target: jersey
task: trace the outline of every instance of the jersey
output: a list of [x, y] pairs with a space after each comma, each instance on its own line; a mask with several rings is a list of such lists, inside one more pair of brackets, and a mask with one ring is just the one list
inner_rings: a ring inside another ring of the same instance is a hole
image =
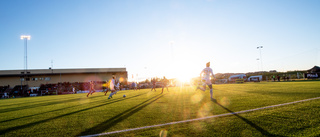
[[157, 80], [153, 79], [151, 80], [153, 85], [156, 85], [156, 81]]
[[94, 90], [94, 82], [90, 82], [90, 90]]
[[110, 90], [115, 90], [115, 80], [113, 78], [110, 82]]
[[167, 86], [169, 84], [169, 80], [165, 78], [163, 79], [162, 80], [162, 84], [163, 86]]
[[210, 77], [210, 75], [214, 76], [212, 69], [209, 67], [204, 68], [201, 72], [202, 76], [203, 74], [202, 79], [205, 80], [206, 85], [207, 84], [211, 84]]

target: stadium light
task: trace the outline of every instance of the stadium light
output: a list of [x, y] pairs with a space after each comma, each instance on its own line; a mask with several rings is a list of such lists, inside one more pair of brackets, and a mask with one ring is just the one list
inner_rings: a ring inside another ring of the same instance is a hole
[[174, 62], [174, 58], [173, 47], [174, 41], [170, 41], [169, 44], [170, 42], [171, 50], [171, 56], [172, 62]]
[[22, 34], [21, 39], [25, 39], [30, 40], [31, 36], [27, 35], [23, 35]]
[[[24, 45], [25, 49], [24, 53], [25, 55], [24, 60], [25, 58], [24, 63], [25, 71], [24, 75], [28, 74], [27, 73], [27, 40], [30, 40], [31, 38], [31, 36], [29, 35], [21, 35], [21, 37], [20, 37], [23, 41], [24, 39]], [[27, 79], [24, 79], [24, 84], [26, 80]]]
[[257, 58], [256, 61], [257, 59], [258, 70], [258, 72], [260, 68], [259, 67], [259, 60], [261, 59]]
[[262, 46], [258, 46], [257, 49], [259, 49], [260, 53], [260, 58], [259, 59], [261, 63], [261, 73], [263, 70], [263, 66], [262, 62], [261, 49], [264, 47]]

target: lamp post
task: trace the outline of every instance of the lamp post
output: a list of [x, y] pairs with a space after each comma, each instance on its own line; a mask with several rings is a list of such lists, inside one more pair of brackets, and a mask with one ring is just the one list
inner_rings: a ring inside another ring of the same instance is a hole
[[258, 72], [260, 68], [259, 67], [259, 60], [261, 59], [257, 58], [256, 61], [257, 59], [258, 70]]
[[[174, 67], [175, 69], [175, 64], [174, 51], [174, 46], [173, 48], [174, 41], [170, 41], [169, 43], [171, 47], [171, 62], [170, 60], [171, 64], [171, 69], [174, 70], [175, 70]], [[176, 77], [174, 76], [176, 75], [171, 72], [168, 74], [172, 76], [170, 77]]]
[[171, 51], [171, 56], [172, 62], [174, 62], [174, 58], [173, 47], [174, 41], [170, 41]]
[[259, 49], [260, 53], [260, 58], [259, 59], [261, 63], [261, 71], [263, 71], [263, 66], [262, 62], [261, 49], [264, 47], [262, 46], [258, 46], [257, 49]]
[[24, 48], [25, 46], [24, 55], [25, 53], [24, 60], [24, 70], [25, 68], [24, 77], [24, 83], [25, 85], [26, 78], [25, 77], [27, 73], [27, 40], [30, 40], [31, 36], [29, 35], [21, 35], [20, 39], [21, 38], [23, 41], [24, 39]]

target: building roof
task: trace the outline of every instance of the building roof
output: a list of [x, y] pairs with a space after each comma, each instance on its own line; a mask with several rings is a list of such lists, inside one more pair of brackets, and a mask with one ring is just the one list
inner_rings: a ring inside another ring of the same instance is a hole
[[315, 73], [320, 72], [320, 67], [319, 66], [315, 66], [307, 71], [310, 73]]
[[[30, 69], [26, 71], [29, 72], [30, 72], [30, 75], [48, 75], [65, 74], [80, 74], [97, 73], [116, 73], [123, 72], [127, 73], [126, 68], [86, 68], [82, 69]], [[20, 76], [23, 72], [24, 74], [25, 70], [0, 70], [0, 77], [9, 76]]]

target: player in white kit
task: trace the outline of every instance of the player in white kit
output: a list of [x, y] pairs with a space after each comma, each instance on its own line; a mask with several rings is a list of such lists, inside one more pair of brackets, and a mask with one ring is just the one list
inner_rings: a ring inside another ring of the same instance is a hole
[[210, 95], [212, 100], [214, 100], [213, 98], [212, 83], [210, 77], [214, 77], [215, 79], [215, 77], [211, 68], [210, 67], [210, 62], [209, 62], [207, 63], [206, 64], [206, 68], [203, 69], [200, 74], [200, 78], [203, 82], [203, 87], [199, 87], [196, 89], [199, 89], [203, 91], [207, 90], [206, 89], [206, 85], [208, 85], [210, 89]]
[[110, 82], [110, 88], [111, 92], [108, 98], [108, 99], [112, 98], [112, 97], [115, 92], [115, 77], [113, 77], [113, 78]]
[[116, 80], [115, 90], [115, 94], [114, 92], [115, 95], [119, 90], [120, 92], [120, 81], [118, 80]]

